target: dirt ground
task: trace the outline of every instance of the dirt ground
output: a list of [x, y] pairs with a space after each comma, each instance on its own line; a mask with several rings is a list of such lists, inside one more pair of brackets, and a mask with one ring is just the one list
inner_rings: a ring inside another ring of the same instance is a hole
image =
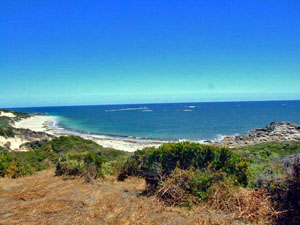
[[0, 178], [0, 225], [23, 224], [36, 224], [40, 225], [49, 224], [57, 225], [68, 224], [114, 224], [118, 225], [135, 224], [168, 224], [172, 225], [181, 224], [242, 224], [240, 223], [235, 223], [225, 216], [214, 212], [208, 212], [202, 208], [190, 210], [173, 207], [168, 207], [159, 202], [153, 197], [137, 196], [145, 188], [145, 184], [142, 179], [134, 178], [129, 179], [124, 182], [119, 182], [113, 177], [95, 181], [94, 184], [85, 183], [82, 179], [65, 180], [61, 177], [55, 177], [53, 171], [48, 170], [36, 174], [32, 176], [16, 179]]

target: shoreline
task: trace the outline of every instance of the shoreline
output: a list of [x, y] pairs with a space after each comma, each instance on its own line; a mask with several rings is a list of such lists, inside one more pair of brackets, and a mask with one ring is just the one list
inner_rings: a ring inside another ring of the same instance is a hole
[[[123, 151], [132, 152], [148, 147], [158, 147], [166, 143], [171, 143], [188, 141], [196, 143], [227, 147], [232, 148], [258, 144], [267, 142], [286, 141], [300, 141], [300, 125], [292, 122], [272, 122], [264, 128], [259, 128], [253, 129], [247, 134], [223, 135], [219, 140], [217, 137], [213, 140], [193, 140], [183, 139], [175, 141], [159, 140], [143, 138], [130, 138], [130, 136], [113, 136], [88, 133], [82, 133], [79, 131], [74, 131], [63, 128], [56, 127], [58, 117], [42, 115], [34, 115], [30, 117], [16, 122], [13, 127], [27, 129], [37, 132], [42, 132], [57, 137], [67, 135], [74, 135], [89, 140], [91, 140], [106, 148], [112, 148]], [[16, 146], [25, 141], [23, 140], [14, 140]], [[4, 140], [2, 140], [3, 144]]]
[[115, 135], [104, 134], [86, 133], [80, 132], [82, 131], [71, 130], [61, 127], [57, 127], [58, 120], [58, 116], [40, 115], [32, 115], [31, 117], [15, 122], [14, 127], [17, 128], [28, 129], [37, 132], [43, 132], [56, 137], [67, 135], [74, 135], [89, 140], [91, 140], [102, 146], [106, 148], [113, 148], [119, 150], [130, 152], [134, 152], [138, 150], [142, 150], [143, 148], [152, 147], [156, 148], [166, 143], [171, 143], [182, 142], [186, 141], [203, 144], [220, 145], [222, 141], [229, 137], [233, 137], [230, 135], [217, 135], [215, 139], [197, 140], [182, 139], [174, 140], [161, 140], [142, 137], [121, 136]]
[[62, 131], [59, 131], [59, 128], [55, 127], [57, 120], [55, 116], [34, 115], [29, 118], [23, 119], [14, 123], [13, 127], [17, 128], [28, 129], [37, 132], [44, 132], [51, 135], [57, 136], [72, 135], [79, 136], [85, 139], [91, 140], [102, 146], [106, 148], [112, 148], [123, 151], [132, 152], [148, 147], [158, 147], [167, 142], [167, 141], [154, 140], [150, 139], [126, 139], [126, 137], [122, 137], [122, 139], [117, 139], [118, 136], [115, 138], [104, 135], [90, 134], [69, 131], [66, 129], [62, 129]]

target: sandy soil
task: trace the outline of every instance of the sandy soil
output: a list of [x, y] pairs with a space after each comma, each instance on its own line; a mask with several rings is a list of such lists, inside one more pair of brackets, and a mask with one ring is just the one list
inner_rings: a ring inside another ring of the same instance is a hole
[[0, 116], [4, 116], [12, 118], [16, 117], [13, 113], [0, 111]]
[[0, 136], [0, 146], [4, 146], [9, 145], [9, 148], [14, 151], [28, 151], [24, 148], [20, 148], [21, 145], [27, 142], [27, 140], [22, 139], [18, 137], [12, 138], [13, 137], [6, 138], [2, 136]]
[[[45, 132], [53, 135], [54, 134], [50, 128], [49, 128], [48, 124], [52, 119], [53, 121], [53, 117], [47, 116], [35, 116], [28, 118], [15, 122], [14, 127], [16, 128], [20, 128], [29, 129], [38, 132]], [[0, 136], [0, 146], [7, 147], [14, 151], [26, 151], [28, 150], [24, 147], [25, 148], [20, 148], [20, 146], [31, 140], [29, 140], [25, 139], [17, 135], [14, 136], [16, 137], [6, 137]], [[5, 116], [10, 116], [6, 114], [5, 114]]]

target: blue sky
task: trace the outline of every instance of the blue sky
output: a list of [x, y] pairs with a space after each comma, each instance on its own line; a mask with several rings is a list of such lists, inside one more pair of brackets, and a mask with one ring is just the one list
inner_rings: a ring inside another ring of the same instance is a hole
[[300, 99], [300, 1], [253, 0], [249, 1], [203, 1], [195, 0], [133, 1], [115, 0], [99, 1], [24, 0], [1, 0], [0, 5], [0, 107], [60, 105], [107, 104], [130, 103], [255, 100]]

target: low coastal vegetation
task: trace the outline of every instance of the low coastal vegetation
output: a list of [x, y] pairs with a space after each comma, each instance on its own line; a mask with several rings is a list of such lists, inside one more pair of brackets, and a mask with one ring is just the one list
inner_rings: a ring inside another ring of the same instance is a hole
[[88, 175], [89, 170], [91, 170], [93, 166], [96, 173], [92, 177], [97, 178], [102, 176], [103, 172], [102, 170], [105, 164], [107, 164], [113, 169], [114, 164], [118, 164], [120, 160], [128, 155], [126, 152], [104, 148], [91, 140], [87, 140], [77, 136], [61, 136], [50, 141], [44, 140], [31, 142], [26, 144], [27, 152], [12, 152], [4, 148], [0, 148], [0, 176], [6, 176], [14, 178], [33, 173], [36, 171], [40, 171], [48, 168], [55, 167], [57, 175], [76, 175], [80, 176], [84, 175]]
[[[136, 176], [145, 177], [148, 187], [146, 191], [152, 193], [158, 190], [162, 184], [170, 178], [174, 179], [178, 173], [184, 174], [185, 178], [192, 177], [192, 179], [190, 180], [183, 181], [182, 186], [185, 191], [202, 199], [206, 199], [209, 188], [215, 183], [222, 181], [226, 179], [230, 182], [237, 185], [246, 186], [248, 182], [248, 162], [241, 157], [230, 150], [231, 149], [193, 143], [186, 142], [182, 143], [174, 143], [166, 144], [156, 149], [154, 148], [150, 148], [135, 152], [135, 154], [128, 159], [118, 177], [120, 181], [129, 176]], [[174, 182], [179, 182], [175, 178]]]
[[147, 186], [143, 194], [154, 195], [168, 205], [189, 207], [205, 203], [207, 208], [224, 211], [246, 222], [269, 224], [275, 223], [282, 224], [295, 224], [299, 221], [300, 181], [300, 142], [280, 142], [276, 143], [268, 143], [232, 149], [189, 143], [182, 143], [166, 144], [156, 149], [150, 148], [135, 152], [124, 164], [118, 176], [119, 181], [136, 175], [145, 179]]
[[62, 136], [49, 141], [44, 140], [27, 143], [28, 152], [12, 152], [0, 147], [0, 176], [15, 178], [53, 167], [57, 176], [64, 176], [65, 178], [84, 177], [86, 181], [93, 183], [94, 179], [115, 176], [121, 181], [133, 177], [138, 177], [144, 179], [146, 184], [144, 191], [140, 195], [154, 197], [167, 206], [174, 206], [187, 208], [202, 207], [209, 211], [216, 211], [230, 215], [231, 221], [239, 220], [245, 223], [264, 224], [296, 224], [299, 219], [299, 208], [300, 184], [299, 180], [300, 162], [299, 152], [300, 148], [300, 142], [270, 143], [233, 149], [185, 142], [181, 143], [170, 143], [157, 148], [147, 148], [131, 154], [113, 149], [105, 149], [92, 141], [83, 139], [77, 136]]

